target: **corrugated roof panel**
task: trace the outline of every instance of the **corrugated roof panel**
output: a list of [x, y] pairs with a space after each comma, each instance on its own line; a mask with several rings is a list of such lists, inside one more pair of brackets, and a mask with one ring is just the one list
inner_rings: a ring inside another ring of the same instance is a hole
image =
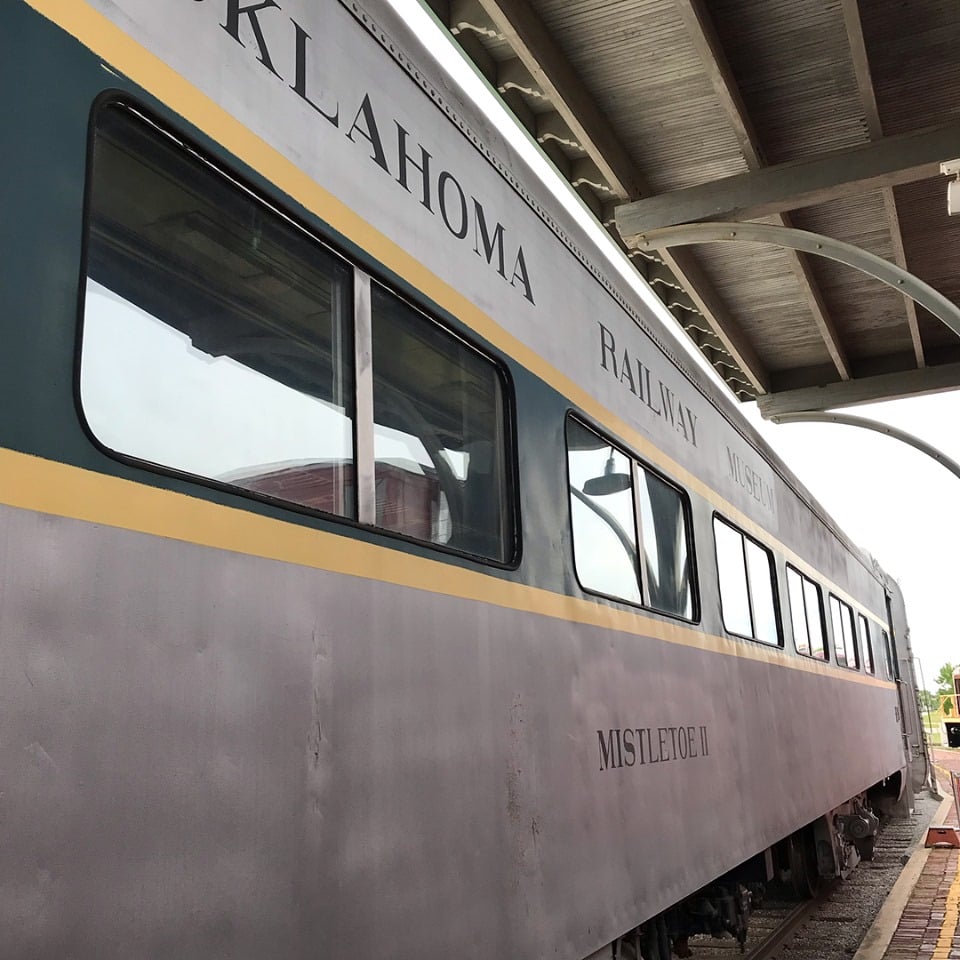
[[741, 92], [756, 127], [767, 162], [778, 163], [853, 146], [868, 140], [860, 98], [839, 2], [817, 3], [788, 0], [715, 0], [709, 5]]
[[691, 247], [722, 300], [732, 313], [738, 325], [753, 344], [763, 364], [771, 371], [830, 363], [829, 353], [813, 322], [788, 253], [781, 248], [766, 244], [724, 242]]
[[[851, 360], [902, 353], [908, 360], [913, 350], [903, 296], [883, 283], [851, 267], [813, 255], [809, 260], [821, 294], [838, 330], [842, 344]], [[894, 251], [887, 221], [882, 192], [875, 191], [794, 212], [792, 218], [794, 226], [849, 243], [890, 261], [894, 261]]]
[[928, 0], [906, 3], [901, 0], [871, 0], [868, 13], [863, 17], [863, 28], [883, 133], [887, 136], [941, 123], [960, 116], [960, 4], [955, 0]]

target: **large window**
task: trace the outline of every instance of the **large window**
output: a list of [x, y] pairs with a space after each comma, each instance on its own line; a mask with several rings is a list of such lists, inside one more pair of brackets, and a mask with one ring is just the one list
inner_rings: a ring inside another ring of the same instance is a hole
[[318, 243], [164, 135], [119, 105], [98, 111], [89, 202], [86, 286], [80, 388], [83, 410], [92, 432], [106, 447], [138, 459], [339, 515], [356, 516], [351, 477], [353, 453], [352, 349], [347, 320], [351, 310], [351, 269]]
[[508, 479], [505, 381], [494, 362], [360, 273], [354, 266], [129, 106], [113, 103], [96, 112], [88, 204], [85, 295], [80, 372], [80, 401], [91, 432], [109, 451], [293, 506], [345, 517], [495, 561], [508, 562], [514, 549]]
[[585, 588], [644, 605], [659, 611], [687, 619], [696, 617], [688, 503], [683, 491], [574, 419], [567, 420], [568, 465], [575, 562], [578, 578]]
[[823, 602], [820, 587], [813, 581], [792, 567], [787, 566], [787, 581], [791, 618], [795, 645], [798, 652], [822, 660], [828, 659], [824, 636]]
[[855, 670], [859, 667], [859, 660], [852, 607], [831, 594], [829, 600], [836, 662]]
[[769, 550], [719, 517], [714, 517], [714, 526], [716, 554], [720, 586], [721, 609], [725, 628], [730, 633], [774, 645], [780, 644], [776, 606], [773, 557]]

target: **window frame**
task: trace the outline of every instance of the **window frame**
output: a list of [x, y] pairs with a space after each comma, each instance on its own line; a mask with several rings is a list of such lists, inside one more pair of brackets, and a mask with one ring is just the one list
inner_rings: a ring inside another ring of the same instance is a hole
[[[794, 641], [794, 649], [798, 654], [820, 662], [830, 662], [830, 652], [825, 617], [823, 590], [820, 584], [788, 562], [786, 566], [787, 588], [787, 601], [790, 614], [791, 631]], [[807, 630], [808, 645], [810, 649], [806, 652], [799, 649], [795, 630], [793, 628], [793, 601], [790, 586], [790, 577], [793, 573], [799, 580], [801, 595], [803, 599], [803, 613], [805, 626]], [[810, 619], [806, 601], [807, 593], [805, 588], [807, 584], [811, 585], [816, 592], [817, 600], [817, 611], [819, 618], [823, 655], [819, 656], [813, 652], [812, 645], [809, 644], [810, 634]]]
[[[837, 665], [853, 671], [860, 671], [861, 657], [857, 640], [857, 627], [854, 608], [851, 604], [843, 600], [834, 593], [830, 591], [828, 604], [831, 608], [830, 623], [834, 649], [834, 661]], [[848, 651], [846, 641], [842, 631], [843, 620], [841, 619], [841, 641], [843, 645], [843, 659], [841, 660], [837, 643], [837, 639], [832, 611], [832, 606], [835, 603], [842, 618], [844, 610], [848, 615], [847, 620], [850, 630], [850, 639], [853, 647], [854, 663], [849, 663]]]
[[[597, 596], [685, 623], [699, 624], [702, 613], [700, 596], [695, 536], [692, 519], [692, 506], [688, 492], [676, 482], [634, 454], [623, 444], [610, 438], [609, 434], [571, 408], [564, 417], [564, 459], [573, 573], [577, 584], [584, 593]], [[593, 434], [606, 446], [613, 448], [629, 461], [634, 524], [633, 531], [636, 548], [635, 572], [640, 598], [639, 602], [583, 584], [577, 561], [576, 530], [573, 521], [570, 466], [570, 451], [567, 428], [571, 422]], [[639, 496], [639, 482], [642, 470], [651, 474], [675, 492], [678, 496], [682, 510], [690, 578], [691, 608], [691, 618], [650, 605], [647, 600], [650, 593], [643, 555], [643, 530]]]
[[871, 625], [869, 619], [862, 612], [857, 610], [856, 615], [858, 634], [860, 631], [861, 622], [863, 627], [863, 633], [860, 637], [860, 644], [861, 662], [864, 672], [870, 675], [876, 675], [876, 662], [873, 647]]
[[892, 629], [881, 628], [881, 638], [883, 646], [884, 662], [887, 673], [887, 678], [892, 681], [897, 681], [891, 637], [892, 637]]
[[[785, 643], [782, 619], [782, 605], [780, 600], [776, 556], [773, 550], [719, 513], [715, 511], [712, 516], [713, 521], [715, 570], [718, 578], [718, 598], [720, 609], [722, 627], [729, 635], [761, 644], [768, 649], [784, 649]], [[719, 587], [721, 581], [720, 558], [717, 548], [716, 523], [722, 524], [734, 532], [740, 535], [748, 605], [753, 635], [748, 635], [732, 630], [728, 627], [724, 613], [722, 591]], [[776, 638], [773, 642], [757, 637], [757, 619], [754, 607], [753, 589], [750, 582], [749, 567], [746, 549], [746, 542], [750, 542], [766, 554], [770, 576], [771, 597]]]
[[[266, 515], [288, 517], [293, 514], [307, 520], [381, 535], [387, 538], [503, 570], [518, 569], [522, 553], [522, 537], [516, 409], [516, 393], [507, 358], [495, 352], [464, 325], [359, 248], [338, 249], [336, 233], [308, 210], [292, 211], [290, 199], [257, 172], [242, 173], [243, 163], [177, 116], [152, 108], [126, 92], [111, 90], [98, 95], [91, 107], [88, 124], [74, 361], [73, 394], [78, 421], [92, 446], [111, 459], [155, 476], [229, 495], [231, 504], [247, 510], [252, 503], [271, 508]], [[257, 206], [286, 223], [347, 268], [351, 275], [345, 295], [348, 302], [344, 333], [349, 341], [345, 363], [351, 377], [353, 459], [345, 462], [355, 471], [355, 516], [346, 516], [326, 511], [114, 449], [98, 437], [87, 418], [81, 395], [81, 383], [94, 180], [94, 152], [100, 112], [112, 108], [124, 110], [134, 123], [151, 129], [151, 133], [206, 167], [216, 177]], [[372, 490], [374, 466], [371, 442], [368, 459], [361, 453], [365, 434], [372, 438], [373, 422], [361, 424], [361, 417], [367, 402], [361, 380], [370, 361], [370, 324], [369, 286], [372, 281], [417, 313], [421, 318], [447, 336], [457, 340], [493, 366], [501, 392], [501, 429], [504, 487], [504, 561], [381, 527], [364, 518], [360, 489], [366, 481]], [[357, 316], [366, 306], [365, 332]], [[360, 303], [365, 285], [367, 304]]]

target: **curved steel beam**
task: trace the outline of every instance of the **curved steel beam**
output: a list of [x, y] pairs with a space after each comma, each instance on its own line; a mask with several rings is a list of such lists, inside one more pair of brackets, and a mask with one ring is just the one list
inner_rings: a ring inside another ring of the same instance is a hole
[[825, 423], [833, 423], [868, 429], [891, 437], [909, 445], [932, 458], [960, 479], [960, 464], [948, 457], [933, 446], [906, 432], [872, 419], [843, 414], [810, 412], [776, 415], [770, 419], [777, 423], [818, 422]]
[[881, 281], [922, 306], [939, 319], [955, 333], [960, 335], [960, 307], [904, 269], [856, 246], [818, 234], [797, 229], [765, 224], [730, 222], [709, 222], [666, 227], [623, 238], [629, 246], [636, 249], [660, 249], [704, 243], [731, 241], [766, 243], [828, 258], [855, 268]]

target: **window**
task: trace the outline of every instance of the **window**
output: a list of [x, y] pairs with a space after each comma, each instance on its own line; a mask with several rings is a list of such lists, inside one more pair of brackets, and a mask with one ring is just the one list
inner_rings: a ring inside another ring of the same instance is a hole
[[881, 633], [882, 646], [887, 670], [887, 675], [891, 680], [896, 679], [889, 635], [886, 630], [882, 630]]
[[857, 622], [860, 650], [862, 651], [864, 666], [867, 673], [875, 674], [875, 664], [873, 654], [871, 635], [869, 622], [863, 614], [857, 613]]
[[582, 587], [646, 606], [657, 611], [687, 619], [696, 617], [688, 502], [682, 491], [577, 421], [567, 419], [568, 465], [575, 565]]
[[105, 447], [141, 460], [344, 516], [356, 516], [352, 485], [353, 406], [348, 316], [351, 309], [351, 269], [312, 239], [127, 109], [113, 104], [97, 113], [89, 204], [86, 288], [80, 383], [81, 402], [90, 429]]
[[773, 558], [769, 550], [720, 518], [714, 517], [714, 526], [716, 554], [720, 586], [721, 609], [725, 628], [731, 633], [774, 645], [780, 644], [776, 607]]
[[372, 291], [372, 331], [376, 522], [387, 529], [501, 561], [508, 560], [509, 538], [504, 401], [503, 386], [497, 367], [485, 357], [376, 284]]
[[[129, 106], [111, 102], [96, 112], [88, 202], [87, 263], [80, 370], [80, 400], [90, 431], [111, 452], [296, 506], [352, 519], [494, 561], [507, 562], [514, 550], [512, 511], [509, 502], [506, 381], [491, 360], [368, 278], [309, 234]], [[355, 382], [355, 341], [369, 344], [372, 363]], [[361, 297], [358, 277], [371, 292]]]
[[831, 594], [829, 600], [832, 627], [836, 662], [853, 670], [859, 668], [859, 659], [854, 628], [853, 612], [850, 606]]
[[787, 583], [794, 640], [797, 651], [805, 655], [823, 660], [827, 660], [827, 652], [824, 640], [823, 606], [820, 587], [813, 581], [788, 565], [787, 570]]

